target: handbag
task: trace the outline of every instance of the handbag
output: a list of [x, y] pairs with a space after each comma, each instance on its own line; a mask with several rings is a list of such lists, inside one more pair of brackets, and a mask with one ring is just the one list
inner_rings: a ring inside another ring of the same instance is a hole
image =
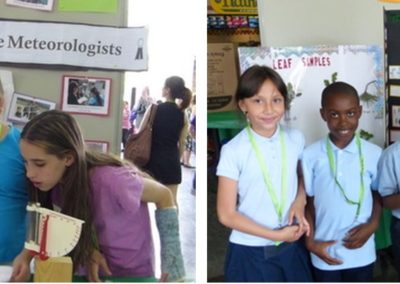
[[149, 118], [146, 123], [141, 129], [138, 133], [134, 134], [129, 137], [125, 147], [124, 154], [124, 158], [132, 162], [136, 165], [140, 167], [144, 167], [148, 162], [150, 158], [151, 153], [152, 135], [152, 129], [155, 115], [157, 108], [157, 104], [151, 104]]

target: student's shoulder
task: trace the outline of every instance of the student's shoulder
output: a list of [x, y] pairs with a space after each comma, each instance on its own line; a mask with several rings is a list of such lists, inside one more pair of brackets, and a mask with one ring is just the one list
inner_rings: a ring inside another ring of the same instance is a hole
[[317, 140], [310, 144], [306, 146], [303, 152], [303, 157], [319, 155], [320, 153], [324, 151], [324, 146], [326, 142], [326, 138], [322, 138], [318, 140]]
[[287, 134], [290, 139], [297, 141], [300, 139], [304, 140], [304, 134], [298, 129], [285, 126], [281, 126], [283, 129]]
[[367, 149], [367, 153], [371, 151], [371, 152], [375, 152], [380, 153], [382, 152], [382, 148], [379, 146], [369, 141], [362, 139], [361, 140], [362, 142], [364, 147]]
[[243, 129], [232, 138], [223, 145], [223, 146], [225, 149], [232, 148], [237, 150], [238, 148], [236, 147], [244, 146], [249, 140], [248, 136], [247, 131], [246, 129]]
[[383, 151], [383, 155], [388, 156], [396, 156], [400, 154], [400, 141], [396, 141], [396, 142], [390, 145], [386, 148]]

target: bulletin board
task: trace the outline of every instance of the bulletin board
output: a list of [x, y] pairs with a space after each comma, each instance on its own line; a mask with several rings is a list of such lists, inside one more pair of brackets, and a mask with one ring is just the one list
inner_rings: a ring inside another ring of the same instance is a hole
[[[89, 85], [92, 79], [96, 78], [96, 82], [103, 81], [109, 84], [110, 89], [104, 94], [109, 96], [109, 107], [103, 116], [84, 113], [73, 113], [82, 129], [85, 141], [100, 141], [107, 144], [110, 151], [114, 153], [120, 153], [121, 141], [122, 100], [124, 84], [124, 72], [120, 70], [104, 70], [87, 67], [81, 68], [74, 66], [58, 68], [60, 66], [40, 66], [29, 64], [17, 64], [2, 62], [0, 66], [0, 77], [6, 81], [6, 99], [10, 102], [13, 91], [20, 94], [19, 98], [22, 102], [26, 95], [31, 100], [44, 100], [47, 105], [51, 106], [54, 102], [57, 109], [61, 109], [63, 92], [63, 83], [65, 76], [69, 78], [86, 78]], [[66, 1], [59, 0], [49, 1], [43, 6], [39, 0], [37, 4], [19, 0], [0, 1], [0, 20], [12, 20], [46, 22], [59, 22], [67, 24], [80, 24], [96, 26], [109, 26], [115, 28], [127, 26], [128, 1], [113, 0], [79, 1], [68, 1], [72, 6], [65, 6]], [[3, 115], [0, 119], [7, 120]], [[8, 116], [7, 111], [3, 114]], [[22, 125], [17, 123], [18, 128]]]
[[384, 10], [385, 43], [386, 49], [385, 51], [386, 85], [387, 107], [387, 143], [388, 145], [400, 139], [400, 51], [400, 39], [398, 35], [400, 34], [400, 10]]

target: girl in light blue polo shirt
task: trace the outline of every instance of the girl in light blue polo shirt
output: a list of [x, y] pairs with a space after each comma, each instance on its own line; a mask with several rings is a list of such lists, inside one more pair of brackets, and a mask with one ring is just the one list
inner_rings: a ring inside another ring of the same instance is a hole
[[311, 227], [311, 234], [306, 239], [306, 245], [311, 253], [311, 258], [314, 269], [315, 280], [319, 282], [371, 282], [373, 278], [373, 265], [376, 258], [374, 238], [374, 232], [378, 227], [381, 208], [377, 191], [377, 165], [381, 152], [381, 148], [360, 138], [356, 132], [362, 111], [358, 94], [355, 88], [345, 82], [335, 82], [324, 89], [322, 93], [321, 108], [320, 112], [323, 120], [327, 123], [330, 134], [306, 148], [303, 153], [302, 164], [305, 186], [308, 197], [306, 213], [308, 221]]
[[305, 144], [304, 136], [299, 131], [284, 127], [279, 124], [287, 105], [287, 89], [281, 77], [271, 68], [263, 66], [253, 66], [246, 70], [240, 78], [236, 93], [236, 100], [240, 109], [245, 114], [249, 125], [223, 147], [217, 169], [218, 181], [217, 211], [219, 220], [222, 224], [232, 229], [225, 266], [225, 281], [230, 282], [307, 282], [312, 281], [307, 252], [298, 240], [310, 228], [304, 216], [305, 194], [303, 187], [299, 187], [297, 171], [299, 159]]

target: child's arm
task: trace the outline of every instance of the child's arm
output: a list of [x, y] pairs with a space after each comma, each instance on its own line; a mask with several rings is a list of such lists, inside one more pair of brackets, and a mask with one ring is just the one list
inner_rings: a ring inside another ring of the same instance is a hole
[[382, 202], [380, 197], [377, 192], [373, 191], [373, 208], [371, 216], [368, 222], [355, 227], [351, 229], [348, 233], [348, 235], [344, 241], [344, 246], [349, 249], [354, 249], [362, 247], [372, 234], [376, 231], [378, 227], [382, 209]]
[[218, 217], [220, 222], [227, 227], [249, 234], [276, 241], [294, 242], [303, 234], [299, 232], [297, 225], [288, 226], [280, 230], [272, 230], [260, 225], [236, 211], [237, 195], [237, 183], [236, 181], [226, 177], [220, 176], [218, 182], [217, 209]]
[[31, 261], [33, 257], [30, 252], [26, 249], [22, 249], [24, 250], [14, 259], [13, 264], [13, 269], [12, 274], [10, 280], [10, 282], [25, 282], [29, 281], [30, 275], [30, 261]]
[[162, 273], [161, 278], [165, 278], [168, 273], [167, 278], [169, 282], [180, 282], [184, 280], [185, 272], [179, 234], [179, 227], [177, 211], [174, 204], [174, 200], [172, 194], [168, 188], [152, 179], [144, 177], [143, 179], [144, 183], [144, 189], [142, 195], [141, 200], [145, 202], [154, 202], [157, 207], [155, 214], [156, 224], [160, 238], [161, 260], [161, 271]]
[[342, 261], [334, 258], [329, 255], [327, 251], [327, 247], [332, 245], [336, 243], [336, 241], [319, 241], [314, 239], [315, 217], [315, 210], [313, 197], [307, 197], [306, 213], [305, 213], [310, 229], [310, 234], [305, 236], [305, 244], [308, 250], [316, 255], [320, 258], [327, 263], [331, 265], [335, 265], [342, 264]]
[[392, 210], [395, 209], [399, 209], [400, 207], [400, 194], [396, 193], [396, 194], [389, 195], [384, 197], [382, 197], [383, 205], [384, 208], [387, 208]]
[[303, 175], [302, 174], [301, 164], [299, 161], [297, 170], [298, 174], [298, 188], [296, 197], [291, 206], [289, 212], [289, 225], [291, 225], [294, 221], [295, 218], [299, 226], [299, 230], [303, 233], [304, 231], [307, 236], [310, 234], [310, 228], [304, 214], [304, 210], [306, 203], [306, 195], [305, 191]]

